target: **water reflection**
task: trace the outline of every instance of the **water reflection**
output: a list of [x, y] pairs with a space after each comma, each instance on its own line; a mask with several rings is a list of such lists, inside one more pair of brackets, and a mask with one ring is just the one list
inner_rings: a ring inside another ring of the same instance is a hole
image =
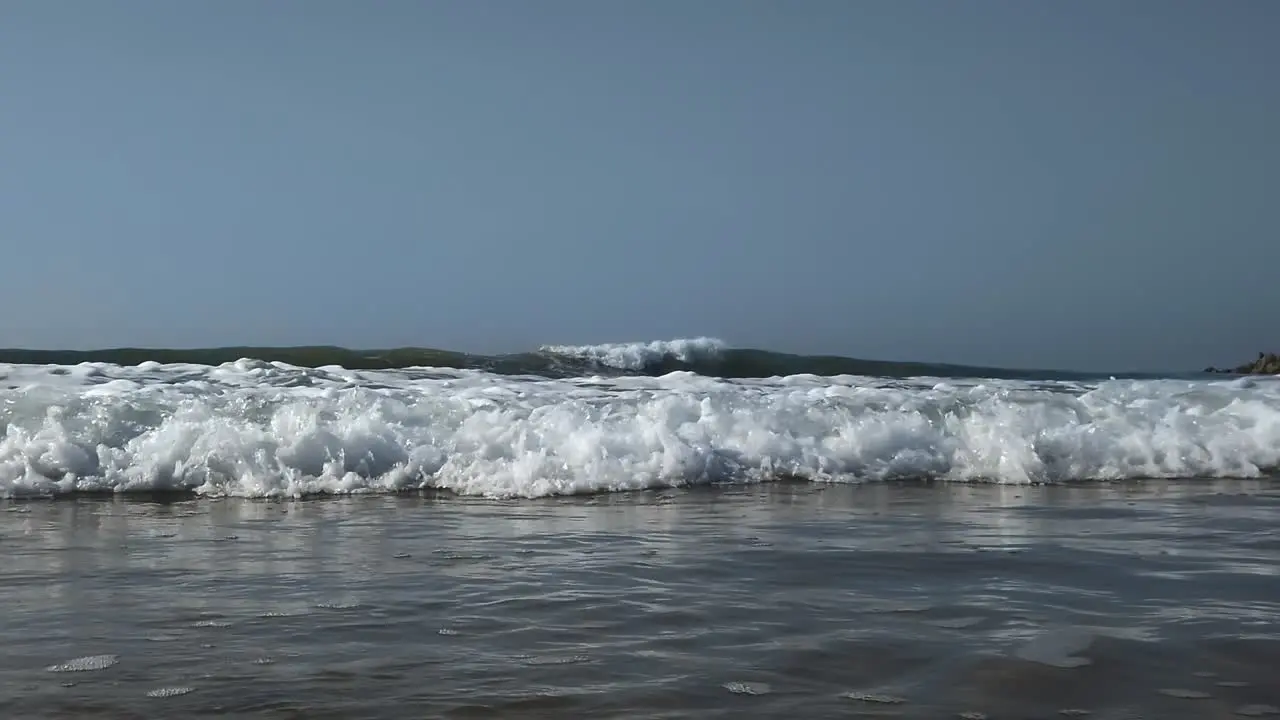
[[[724, 707], [725, 687], [771, 687], [769, 694], [736, 693], [759, 704], [780, 697], [818, 714], [837, 712], [843, 692], [963, 701], [943, 714], [974, 708], [963, 682], [1040, 682], [1036, 664], [1060, 673], [1066, 688], [1097, 666], [1148, 657], [1154, 644], [1192, 664], [1214, 662], [1259, 684], [1242, 653], [1271, 653], [1271, 644], [1201, 656], [1193, 649], [1222, 636], [1279, 644], [1280, 603], [1272, 588], [1280, 563], [1280, 545], [1266, 542], [1278, 503], [1273, 481], [1161, 482], [1070, 487], [921, 484], [818, 485], [806, 483], [681, 490], [521, 502], [460, 499], [434, 494], [299, 501], [200, 500], [167, 504], [102, 499], [0, 505], [0, 587], [8, 622], [1, 628], [0, 689], [37, 708], [62, 697], [126, 706], [158, 687], [196, 687], [198, 691], [164, 700], [192, 712], [221, 707], [251, 715], [287, 696], [314, 717], [307, 699], [331, 693], [371, 696], [418, 698], [422, 703], [384, 711], [402, 717], [443, 712], [480, 699], [522, 707], [509, 688], [555, 688], [564, 713], [621, 712], [626, 701], [648, 707], [661, 695], [684, 712]], [[114, 685], [86, 682], [67, 689], [40, 674], [43, 667], [104, 653], [121, 656]], [[1171, 664], [1154, 663], [1149, 680], [1180, 687]], [[903, 712], [931, 718], [943, 710], [920, 705]], [[423, 696], [423, 668], [434, 677], [430, 699]], [[991, 656], [1022, 664], [991, 664]]]

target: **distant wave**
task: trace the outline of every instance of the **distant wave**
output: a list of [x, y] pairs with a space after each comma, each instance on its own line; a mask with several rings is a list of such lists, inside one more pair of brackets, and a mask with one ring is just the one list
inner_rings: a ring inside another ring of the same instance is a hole
[[[718, 339], [704, 337], [649, 342], [588, 345], [544, 345], [535, 351], [493, 356], [426, 348], [360, 350], [329, 346], [285, 347], [256, 347], [242, 346], [196, 349], [119, 348], [87, 351], [0, 349], [0, 364], [73, 365], [88, 362], [132, 366], [150, 363], [218, 366], [244, 359], [283, 363], [298, 367], [340, 367], [351, 370], [398, 369], [416, 367], [481, 370], [503, 375], [534, 375], [557, 378], [591, 375], [631, 375], [654, 376], [681, 371], [712, 377], [733, 378], [783, 377], [796, 375], [906, 377], [981, 377], [997, 379], [1085, 379], [1106, 377], [1095, 373], [1085, 373], [875, 360], [825, 355], [796, 355], [765, 350], [732, 348]], [[1153, 375], [1125, 374], [1121, 377], [1157, 377]]]
[[603, 344], [578, 346], [564, 345], [543, 345], [538, 352], [546, 355], [578, 360], [591, 365], [635, 372], [645, 372], [649, 369], [673, 362], [691, 367], [713, 364], [721, 359], [726, 349], [725, 342], [714, 338], [701, 337], [689, 339], [665, 340], [640, 343]]

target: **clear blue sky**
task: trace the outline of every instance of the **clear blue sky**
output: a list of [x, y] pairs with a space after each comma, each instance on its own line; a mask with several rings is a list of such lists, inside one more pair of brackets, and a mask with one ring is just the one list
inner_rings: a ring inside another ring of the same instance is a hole
[[1022, 2], [1011, 0], [697, 0], [383, 0], [1, 1], [0, 17], [0, 346], [65, 347], [331, 343], [352, 346], [425, 345], [487, 351], [711, 334], [736, 345], [881, 358], [1087, 369], [1180, 368], [1242, 361], [1280, 344], [1280, 2], [1265, 0]]

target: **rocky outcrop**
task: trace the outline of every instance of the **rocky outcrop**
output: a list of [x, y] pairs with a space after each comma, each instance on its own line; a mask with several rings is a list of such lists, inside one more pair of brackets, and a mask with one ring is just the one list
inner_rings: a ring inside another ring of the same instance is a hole
[[1259, 352], [1257, 360], [1234, 368], [1220, 369], [1212, 367], [1206, 369], [1206, 372], [1235, 374], [1268, 375], [1280, 375], [1280, 354]]

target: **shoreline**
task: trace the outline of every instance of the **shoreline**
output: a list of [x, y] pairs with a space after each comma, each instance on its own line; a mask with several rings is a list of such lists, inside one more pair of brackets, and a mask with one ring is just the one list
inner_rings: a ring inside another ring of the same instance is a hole
[[1205, 373], [1248, 375], [1280, 375], [1280, 354], [1259, 352], [1257, 360], [1230, 368], [1218, 368], [1211, 366], [1205, 369]]
[[947, 480], [935, 478], [911, 478], [871, 481], [827, 482], [788, 476], [761, 482], [691, 484], [533, 496], [468, 495], [446, 487], [414, 487], [391, 491], [329, 492], [257, 495], [205, 494], [194, 488], [131, 490], [100, 489], [71, 491], [59, 494], [0, 494], [0, 507], [27, 506], [81, 502], [163, 506], [197, 503], [243, 502], [267, 505], [302, 504], [363, 500], [382, 502], [414, 499], [429, 503], [441, 502], [486, 505], [520, 506], [538, 504], [554, 506], [667, 503], [676, 498], [733, 496], [745, 494], [807, 492], [863, 493], [926, 492], [977, 494], [992, 492], [999, 494], [1030, 495], [1084, 492], [1088, 494], [1126, 496], [1168, 492], [1175, 487], [1213, 494], [1248, 492], [1280, 483], [1280, 473], [1269, 471], [1256, 477], [1212, 477], [1190, 476], [1111, 479], [1087, 478], [1062, 482], [1037, 482], [1022, 484]]

